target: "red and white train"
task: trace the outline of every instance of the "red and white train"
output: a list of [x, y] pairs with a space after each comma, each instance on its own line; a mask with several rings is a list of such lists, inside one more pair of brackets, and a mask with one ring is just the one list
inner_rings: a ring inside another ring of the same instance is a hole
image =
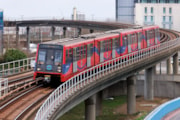
[[81, 36], [82, 37], [72, 39], [70, 38], [61, 39], [39, 44], [38, 49], [36, 55], [36, 61], [34, 75], [34, 79], [38, 77], [44, 77], [46, 82], [58, 80], [60, 82], [64, 82], [76, 74], [82, 71], [98, 64], [112, 59], [118, 57], [152, 46], [157, 45], [155, 44], [160, 44], [159, 27], [157, 26], [145, 26], [147, 27], [142, 27], [129, 29], [115, 30], [102, 33], [93, 34]]

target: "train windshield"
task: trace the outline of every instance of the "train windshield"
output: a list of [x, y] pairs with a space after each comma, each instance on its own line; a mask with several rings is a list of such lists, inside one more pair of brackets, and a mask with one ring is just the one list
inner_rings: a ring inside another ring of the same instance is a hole
[[46, 55], [46, 51], [40, 50], [39, 53], [38, 58], [40, 62], [45, 62]]
[[62, 61], [62, 51], [59, 50], [55, 52], [55, 59], [54, 60], [55, 64], [61, 63]]

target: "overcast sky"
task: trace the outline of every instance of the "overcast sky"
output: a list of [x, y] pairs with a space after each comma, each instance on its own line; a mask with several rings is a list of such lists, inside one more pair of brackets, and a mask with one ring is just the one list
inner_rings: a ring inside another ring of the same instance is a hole
[[4, 17], [7, 19], [16, 19], [39, 18], [48, 18], [52, 17], [59, 18], [70, 18], [73, 11], [73, 8], [76, 7], [78, 12], [86, 15], [86, 18], [91, 19], [102, 19], [106, 20], [107, 18], [110, 19], [115, 19], [115, 0], [0, 0], [0, 10], [1, 8], [4, 12]]

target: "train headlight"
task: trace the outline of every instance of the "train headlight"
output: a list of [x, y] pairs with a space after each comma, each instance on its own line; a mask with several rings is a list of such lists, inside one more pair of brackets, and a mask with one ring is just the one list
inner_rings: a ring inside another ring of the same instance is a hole
[[61, 72], [61, 67], [59, 65], [57, 68], [58, 73], [59, 72]]
[[37, 68], [37, 71], [40, 71], [41, 69], [42, 68]]

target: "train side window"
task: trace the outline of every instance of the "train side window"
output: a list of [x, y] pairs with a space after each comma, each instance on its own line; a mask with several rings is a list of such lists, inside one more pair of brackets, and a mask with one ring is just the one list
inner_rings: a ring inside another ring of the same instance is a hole
[[84, 45], [84, 53], [83, 51], [84, 54], [84, 58], [86, 58], [86, 45]]
[[131, 36], [132, 44], [136, 43], [135, 42], [135, 35], [133, 33]]
[[127, 36], [123, 36], [122, 42], [122, 46], [127, 46]]
[[108, 51], [111, 51], [112, 47], [111, 41], [113, 40], [109, 39], [108, 42]]
[[80, 49], [81, 53], [81, 59], [85, 58], [86, 56], [86, 46], [84, 45], [82, 46], [81, 47], [81, 51]]
[[137, 35], [138, 34], [134, 33], [133, 36], [132, 40], [133, 38], [133, 44], [136, 44], [137, 42]]
[[67, 49], [66, 52], [66, 63], [71, 63], [72, 61], [72, 52], [71, 48], [69, 49]]
[[76, 60], [80, 60], [81, 58], [81, 47], [77, 47], [76, 54]]
[[42, 50], [40, 50], [39, 53], [38, 57], [38, 61], [43, 62], [45, 61], [46, 55], [46, 51]]
[[127, 43], [126, 45], [127, 47], [127, 44], [129, 45], [133, 44], [132, 43], [132, 35], [129, 34], [128, 36], [127, 34], [128, 42], [129, 43], [125, 42]]
[[138, 36], [138, 42], [141, 42], [143, 38], [142, 39], [142, 34], [143, 33], [139, 32], [137, 38]]
[[115, 49], [119, 47], [119, 43], [118, 38], [113, 38], [112, 41], [113, 42], [112, 46], [113, 44], [112, 49]]
[[94, 51], [93, 46], [93, 44], [90, 44], [90, 56], [92, 56]]
[[69, 52], [69, 61], [72, 62], [72, 57], [73, 57], [72, 53], [72, 49], [70, 47]]
[[145, 31], [145, 39], [146, 43], [149, 38], [148, 31]]
[[73, 61], [77, 61], [77, 47], [76, 47], [74, 48], [73, 49]]
[[107, 47], [106, 45], [106, 41], [101, 41], [102, 47], [102, 51], [105, 52]]

